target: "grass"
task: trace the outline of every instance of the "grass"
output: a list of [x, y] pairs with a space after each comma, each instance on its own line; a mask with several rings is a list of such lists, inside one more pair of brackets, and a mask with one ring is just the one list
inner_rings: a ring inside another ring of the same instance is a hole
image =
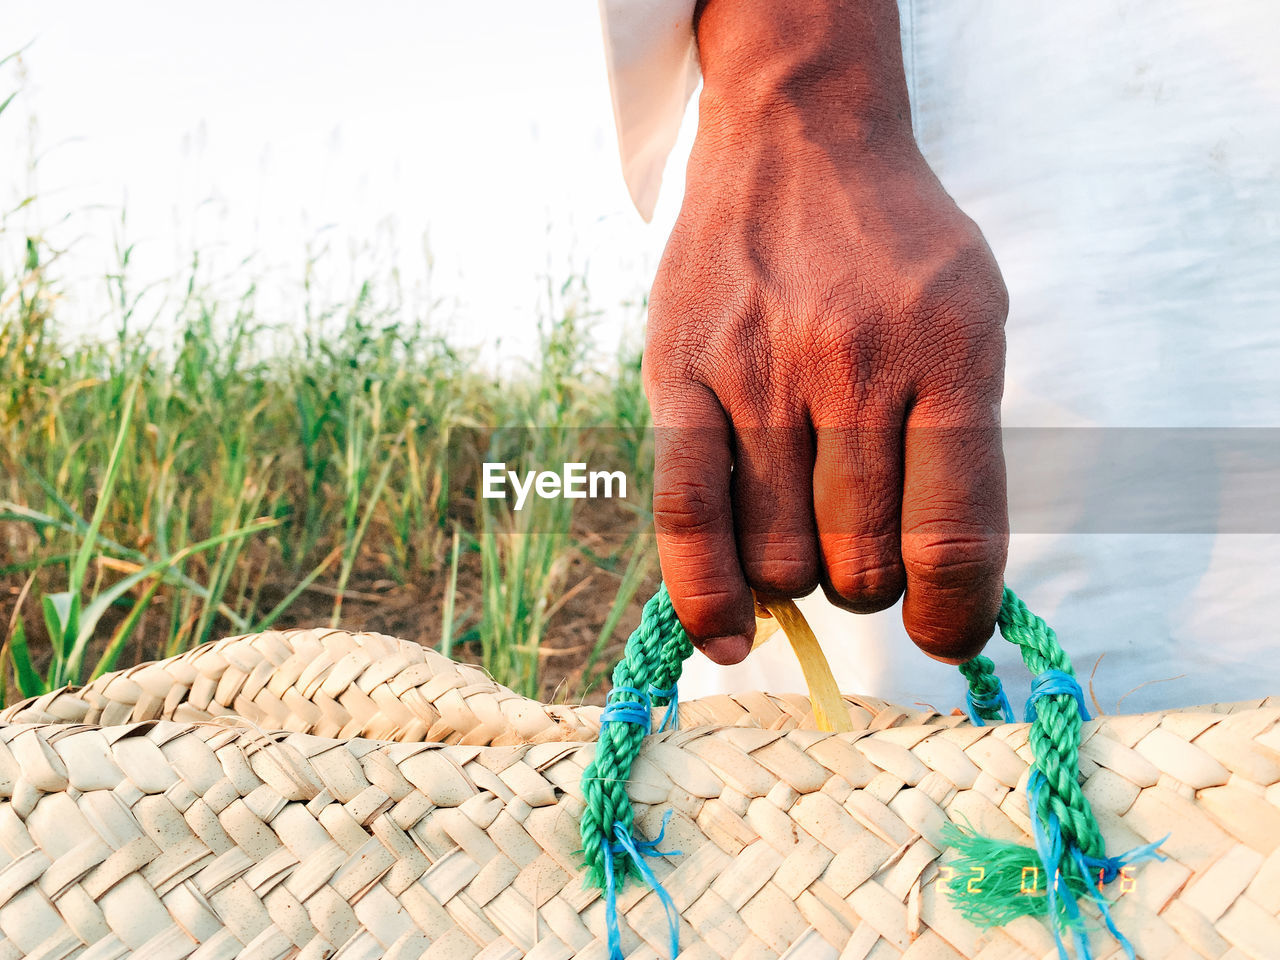
[[567, 460], [627, 471], [632, 504], [648, 504], [651, 450], [636, 349], [602, 368], [591, 362], [589, 302], [580, 279], [547, 292], [538, 353], [516, 374], [496, 375], [395, 301], [388, 284], [365, 283], [345, 302], [322, 302], [310, 285], [301, 317], [263, 318], [252, 284], [230, 299], [201, 284], [199, 266], [161, 315], [142, 318], [129, 284], [129, 247], [111, 276], [108, 335], [72, 341], [59, 333], [56, 256], [38, 235], [16, 239], [0, 221], [0, 238], [20, 252], [0, 273], [0, 671], [7, 702], [142, 660], [171, 655], [225, 635], [294, 624], [382, 629], [482, 664], [496, 679], [529, 696], [587, 696], [636, 617], [656, 570], [646, 510], [612, 502], [535, 499], [520, 512], [477, 496], [482, 461], [503, 460], [513, 469], [556, 469]]

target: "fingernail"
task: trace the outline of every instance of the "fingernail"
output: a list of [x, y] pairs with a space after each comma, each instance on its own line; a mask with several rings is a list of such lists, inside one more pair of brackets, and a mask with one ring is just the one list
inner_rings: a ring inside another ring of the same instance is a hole
[[722, 665], [730, 665], [738, 663], [745, 659], [751, 649], [751, 639], [741, 635], [731, 635], [710, 638], [697, 643], [698, 649], [716, 663]]

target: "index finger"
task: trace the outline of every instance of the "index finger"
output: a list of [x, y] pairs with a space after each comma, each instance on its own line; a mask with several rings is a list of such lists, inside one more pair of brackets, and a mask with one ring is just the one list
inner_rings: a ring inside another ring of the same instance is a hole
[[739, 559], [733, 525], [731, 496], [732, 450], [727, 416], [711, 389], [690, 381], [661, 391], [653, 398], [655, 430], [654, 521], [663, 576], [676, 613], [696, 646], [718, 664], [740, 663], [750, 651], [754, 634], [754, 602]]
[[904, 626], [916, 645], [933, 658], [950, 663], [961, 663], [979, 654], [992, 635], [1001, 600], [1008, 536], [1006, 481], [997, 400], [979, 397], [959, 398], [949, 393], [922, 397], [910, 414], [905, 435], [901, 546], [907, 581], [902, 614]]

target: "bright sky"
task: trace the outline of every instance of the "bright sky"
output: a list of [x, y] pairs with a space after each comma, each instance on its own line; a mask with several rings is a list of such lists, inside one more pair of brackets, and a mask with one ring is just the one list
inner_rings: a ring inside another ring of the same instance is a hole
[[[534, 4], [509, 0], [472, 4], [394, 0], [228, 0], [200, 5], [131, 0], [6, 4], [4, 54], [29, 42], [20, 71], [9, 64], [0, 76], [0, 98], [21, 85], [20, 97], [0, 120], [1, 200], [21, 197], [30, 142], [36, 144], [39, 204], [10, 225], [45, 229], [60, 244], [76, 238], [61, 271], [72, 280], [66, 313], [87, 329], [101, 324], [103, 273], [113, 264], [112, 237], [126, 208], [138, 283], [173, 273], [195, 247], [217, 259], [217, 273], [236, 279], [267, 268], [278, 290], [300, 285], [307, 244], [322, 238], [334, 252], [323, 277], [339, 293], [349, 284], [353, 245], [379, 244], [373, 257], [382, 268], [395, 263], [411, 285], [425, 276], [424, 238], [435, 260], [432, 287], [462, 340], [503, 344], [508, 354], [528, 343], [545, 278], [586, 270], [594, 306], [610, 310], [605, 339], [636, 311], [617, 308], [646, 291], [680, 201], [690, 124], [670, 166], [655, 223], [645, 226], [630, 204], [619, 170], [598, 16], [591, 0]], [[235, 266], [250, 253], [259, 256], [251, 270]]]

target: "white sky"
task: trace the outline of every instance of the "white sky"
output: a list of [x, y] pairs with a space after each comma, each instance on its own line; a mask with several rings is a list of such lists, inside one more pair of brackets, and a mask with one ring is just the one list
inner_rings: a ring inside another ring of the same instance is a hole
[[[0, 197], [7, 207], [24, 193], [29, 144], [36, 144], [38, 204], [10, 226], [45, 229], [59, 244], [76, 238], [60, 271], [71, 281], [63, 315], [85, 328], [102, 324], [102, 275], [113, 263], [111, 242], [123, 205], [135, 250], [136, 283], [173, 274], [197, 247], [232, 284], [267, 269], [274, 292], [298, 288], [307, 244], [323, 236], [333, 252], [324, 275], [337, 294], [348, 288], [355, 245], [380, 242], [375, 258], [382, 268], [396, 262], [411, 285], [424, 275], [423, 238], [436, 258], [432, 294], [444, 298], [460, 340], [503, 343], [506, 354], [528, 343], [545, 277], [586, 269], [594, 307], [609, 309], [604, 338], [636, 314], [617, 305], [646, 291], [679, 204], [691, 123], [670, 165], [655, 223], [645, 226], [631, 206], [619, 170], [598, 16], [592, 0], [468, 4], [401, 0], [224, 0], [210, 4], [75, 0], [0, 1], [5, 27], [0, 56], [31, 42], [22, 59], [25, 78], [10, 64], [0, 76], [0, 98], [20, 84], [20, 96], [0, 121]], [[259, 255], [252, 268], [235, 267], [250, 253]]]

